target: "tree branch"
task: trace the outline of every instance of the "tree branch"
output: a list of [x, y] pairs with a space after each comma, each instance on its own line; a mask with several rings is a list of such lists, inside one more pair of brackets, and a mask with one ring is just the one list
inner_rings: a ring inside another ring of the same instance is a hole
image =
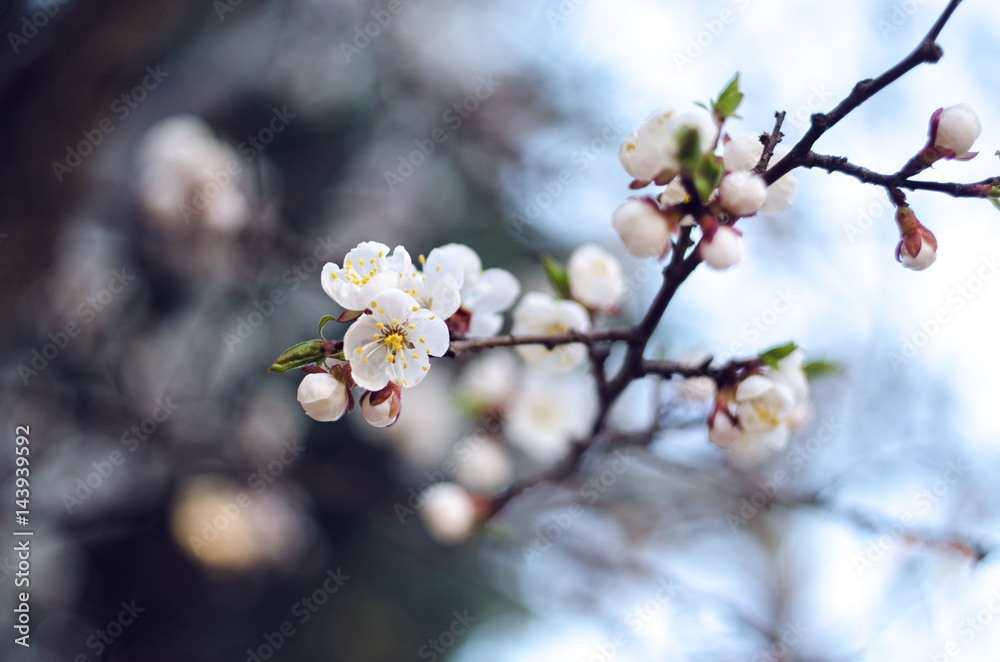
[[852, 111], [883, 89], [917, 66], [927, 63], [935, 63], [943, 56], [943, 51], [936, 41], [941, 31], [962, 0], [951, 0], [929, 31], [914, 50], [897, 64], [874, 79], [865, 79], [856, 84], [849, 95], [828, 113], [817, 113], [812, 115], [810, 128], [786, 156], [763, 175], [767, 184], [771, 184], [795, 168], [803, 165], [817, 140], [826, 132]]
[[968, 184], [949, 182], [915, 181], [901, 177], [899, 173], [889, 174], [878, 173], [866, 168], [851, 163], [844, 157], [818, 154], [814, 152], [809, 152], [801, 166], [807, 168], [821, 168], [830, 173], [839, 172], [853, 177], [864, 183], [882, 186], [888, 188], [903, 188], [911, 190], [926, 190], [946, 193], [954, 197], [986, 197], [993, 187], [1000, 185], [1000, 177], [989, 178], [982, 181]]

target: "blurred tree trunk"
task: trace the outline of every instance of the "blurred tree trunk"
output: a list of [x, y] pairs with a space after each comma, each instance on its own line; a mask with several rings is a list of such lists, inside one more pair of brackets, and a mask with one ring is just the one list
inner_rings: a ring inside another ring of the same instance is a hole
[[[66, 160], [67, 147], [83, 140], [83, 131], [95, 128], [116, 98], [135, 84], [137, 74], [151, 62], [157, 62], [192, 18], [212, 5], [192, 0], [71, 0], [65, 4], [52, 3], [54, 15], [45, 22], [43, 10], [9, 6], [0, 20], [3, 37], [0, 73], [0, 233], [8, 235], [0, 241], [0, 309], [9, 320], [22, 310], [26, 294], [51, 265], [53, 245], [67, 212], [86, 185], [88, 161], [59, 181], [51, 163]], [[41, 26], [32, 32], [31, 17], [36, 15]], [[0, 342], [10, 330], [10, 324], [0, 328]]]

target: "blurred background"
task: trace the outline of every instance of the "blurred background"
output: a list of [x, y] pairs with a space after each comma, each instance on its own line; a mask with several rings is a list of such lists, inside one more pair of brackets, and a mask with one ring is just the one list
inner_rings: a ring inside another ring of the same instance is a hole
[[[803, 135], [811, 112], [831, 109], [859, 79], [876, 75], [910, 52], [943, 8], [942, 0], [798, 3], [791, 0], [450, 2], [431, 0], [162, 1], [36, 0], [4, 4], [0, 56], [0, 306], [2, 311], [3, 529], [14, 530], [14, 426], [31, 426], [31, 649], [13, 645], [14, 537], [0, 549], [3, 660], [87, 661], [400, 660], [1000, 660], [1000, 578], [992, 551], [1000, 539], [1000, 501], [993, 489], [1000, 453], [996, 349], [1000, 218], [987, 203], [914, 193], [908, 200], [941, 244], [935, 266], [917, 274], [895, 264], [896, 230], [885, 194], [838, 175], [800, 171], [797, 203], [784, 215], [745, 221], [747, 255], [731, 272], [697, 271], [679, 292], [656, 336], [656, 351], [666, 356], [744, 356], [791, 339], [844, 370], [813, 385], [814, 416], [785, 450], [752, 467], [736, 466], [705, 440], [706, 404], [678, 384], [631, 394], [614, 419], [623, 432], [648, 426], [657, 389], [665, 430], [622, 471], [612, 452], [589, 454], [578, 477], [523, 493], [467, 545], [443, 546], [430, 540], [414, 513], [413, 494], [444, 477], [477, 483], [488, 493], [542, 466], [494, 434], [529, 382], [510, 355], [438, 362], [393, 428], [374, 432], [355, 415], [331, 425], [311, 422], [295, 401], [298, 376], [265, 374], [282, 349], [314, 335], [319, 316], [340, 312], [319, 286], [319, 270], [364, 239], [404, 245], [413, 256], [447, 242], [467, 243], [491, 266], [514, 271], [526, 291], [546, 287], [536, 258], [594, 240], [622, 257], [631, 287], [618, 324], [640, 316], [657, 286], [650, 265], [627, 257], [609, 225], [611, 212], [630, 192], [616, 152], [629, 131], [654, 110], [708, 100], [739, 70], [747, 98], [730, 133], [771, 131], [775, 110], [786, 110], [786, 143]], [[879, 171], [893, 172], [923, 145], [932, 111], [967, 101], [984, 121], [977, 160], [938, 164], [926, 177], [972, 182], [997, 174], [1000, 6], [985, 0], [966, 0], [940, 36], [945, 59], [917, 70], [851, 115], [816, 146]], [[488, 445], [495, 462], [456, 468], [456, 447]]]

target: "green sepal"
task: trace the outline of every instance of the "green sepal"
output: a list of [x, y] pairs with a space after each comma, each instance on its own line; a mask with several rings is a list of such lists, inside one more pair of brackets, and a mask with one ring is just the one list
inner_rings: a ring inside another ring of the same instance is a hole
[[818, 360], [804, 364], [803, 369], [808, 379], [812, 379], [829, 375], [838, 374], [843, 372], [842, 366], [836, 363], [822, 360]]
[[325, 325], [331, 321], [336, 320], [336, 317], [332, 315], [325, 315], [319, 320], [318, 333], [320, 338], [325, 340], [325, 336], [323, 336], [323, 329]]
[[567, 272], [564, 266], [552, 256], [547, 254], [541, 256], [540, 260], [544, 268], [547, 278], [559, 297], [564, 298], [570, 298], [570, 286]]
[[267, 371], [281, 373], [315, 363], [324, 359], [323, 340], [316, 339], [299, 343], [285, 350], [274, 362]]
[[772, 368], [777, 369], [779, 361], [792, 354], [798, 347], [794, 341], [783, 345], [773, 347], [759, 354], [758, 359], [764, 364]]

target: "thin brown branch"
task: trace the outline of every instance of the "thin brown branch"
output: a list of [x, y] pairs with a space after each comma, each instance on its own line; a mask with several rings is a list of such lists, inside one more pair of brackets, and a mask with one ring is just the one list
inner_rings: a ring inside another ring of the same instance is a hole
[[852, 90], [834, 109], [827, 113], [812, 114], [810, 127], [806, 133], [785, 157], [763, 175], [767, 183], [771, 184], [795, 168], [803, 165], [817, 140], [825, 133], [847, 115], [877, 93], [913, 69], [925, 63], [935, 63], [943, 56], [943, 51], [936, 41], [941, 31], [962, 0], [951, 0], [929, 31], [914, 50], [897, 64], [874, 79], [866, 79], [858, 82]]
[[916, 181], [899, 177], [899, 173], [889, 174], [882, 174], [849, 162], [845, 157], [818, 154], [809, 151], [801, 167], [823, 169], [830, 173], [839, 172], [853, 177], [864, 183], [882, 186], [888, 189], [895, 188], [904, 188], [910, 190], [927, 190], [945, 193], [953, 197], [985, 197], [994, 186], [1000, 185], [1000, 176], [973, 183], [938, 182], [930, 181]]
[[632, 340], [635, 336], [636, 330], [632, 328], [614, 328], [584, 332], [572, 331], [564, 333], [548, 335], [527, 335], [511, 336], [511, 335], [460, 340], [452, 342], [445, 356], [454, 357], [461, 353], [499, 347], [539, 344], [551, 349], [557, 346], [576, 343], [582, 343], [590, 346], [596, 343], [611, 341]]
[[783, 137], [781, 130], [786, 114], [783, 110], [775, 113], [775, 126], [770, 134], [763, 134], [762, 141], [764, 148], [762, 155], [758, 163], [753, 170], [756, 174], [763, 174], [767, 169], [776, 147], [780, 142]]

